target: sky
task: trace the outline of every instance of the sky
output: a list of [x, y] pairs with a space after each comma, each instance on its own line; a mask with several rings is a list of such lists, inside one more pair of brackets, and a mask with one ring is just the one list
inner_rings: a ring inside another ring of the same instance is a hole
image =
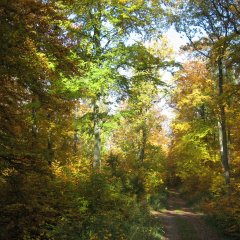
[[[175, 53], [175, 57], [176, 61], [181, 62], [181, 63], [185, 61], [186, 61], [186, 55], [183, 53], [181, 53], [181, 46], [185, 45], [188, 42], [186, 37], [182, 36], [173, 28], [175, 27], [171, 27], [165, 34], [168, 40], [170, 47], [172, 47]], [[163, 98], [159, 104], [159, 108], [161, 109], [161, 112], [165, 119], [164, 124], [163, 122], [163, 127], [167, 133], [167, 134], [171, 134], [171, 129], [170, 125], [175, 116], [174, 109], [171, 108], [167, 103], [167, 99]], [[173, 81], [173, 79], [172, 74], [168, 71], [164, 70], [162, 73], [162, 81], [168, 83], [166, 84], [172, 85]]]
[[[172, 47], [174, 51], [176, 61], [181, 62], [187, 61], [186, 60], [186, 55], [182, 53], [180, 53], [180, 48], [187, 43], [187, 39], [186, 37], [182, 37], [174, 28], [175, 27], [171, 27], [164, 35], [165, 35], [168, 41], [170, 47]], [[170, 125], [172, 120], [174, 119], [175, 115], [174, 111], [167, 103], [168, 100], [166, 98], [162, 98], [160, 102], [158, 103], [157, 104], [157, 108], [161, 110], [161, 114], [164, 116], [165, 120], [162, 125], [168, 135], [171, 133], [171, 129]], [[161, 72], [162, 77], [162, 81], [167, 83], [168, 85], [172, 85], [172, 81], [173, 81], [171, 72], [166, 70], [165, 70]], [[118, 104], [114, 105], [113, 103], [110, 107], [110, 111], [113, 115], [118, 108]], [[133, 35], [131, 40], [130, 38], [129, 43], [130, 44], [134, 43], [135, 40], [138, 40], [138, 37], [135, 35]], [[122, 70], [121, 73], [127, 75], [132, 74], [128, 71]], [[114, 102], [114, 99], [111, 97], [110, 101]]]
[[176, 52], [179, 51], [181, 46], [186, 44], [187, 42], [187, 38], [178, 33], [173, 26], [164, 34], [167, 36], [167, 37], [169, 41], [170, 45], [172, 45], [173, 48]]

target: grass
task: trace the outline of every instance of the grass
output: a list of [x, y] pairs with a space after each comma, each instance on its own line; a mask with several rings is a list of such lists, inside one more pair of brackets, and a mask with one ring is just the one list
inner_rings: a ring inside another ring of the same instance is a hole
[[164, 190], [162, 191], [161, 192], [150, 197], [149, 202], [149, 204], [153, 210], [158, 211], [163, 211], [168, 208], [167, 207], [168, 192]]
[[205, 222], [209, 225], [218, 233], [222, 240], [238, 240], [239, 238], [239, 236], [233, 237], [235, 236], [233, 236], [228, 235], [227, 237], [223, 230], [224, 228], [225, 227], [220, 227], [217, 223], [215, 218], [213, 217], [207, 216], [207, 214], [204, 218]]
[[129, 234], [129, 240], [161, 240], [163, 237], [163, 231], [161, 222], [158, 219], [151, 217], [148, 219], [143, 219], [143, 221], [138, 223], [133, 226], [132, 227], [131, 231]]

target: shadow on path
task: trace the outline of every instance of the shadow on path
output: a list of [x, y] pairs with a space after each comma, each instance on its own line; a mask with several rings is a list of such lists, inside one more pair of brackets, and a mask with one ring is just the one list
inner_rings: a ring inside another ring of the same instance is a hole
[[179, 193], [173, 190], [169, 191], [168, 205], [168, 209], [160, 211], [152, 211], [153, 216], [160, 219], [163, 225], [164, 235], [163, 240], [221, 240], [220, 236], [209, 226], [205, 222], [203, 219], [204, 214], [197, 212], [193, 211], [192, 209], [186, 206], [186, 202], [180, 198]]

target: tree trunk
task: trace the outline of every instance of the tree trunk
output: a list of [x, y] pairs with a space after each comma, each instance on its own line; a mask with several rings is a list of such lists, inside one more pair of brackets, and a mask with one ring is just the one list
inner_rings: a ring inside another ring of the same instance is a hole
[[226, 121], [226, 117], [225, 108], [222, 97], [223, 95], [223, 85], [224, 81], [223, 76], [223, 61], [221, 57], [220, 57], [218, 61], [218, 82], [219, 86], [220, 106], [220, 112], [219, 131], [219, 138], [220, 146], [221, 158], [224, 170], [226, 184], [229, 184], [230, 182], [230, 173], [229, 164], [228, 147], [227, 134]]
[[[47, 143], [47, 160], [49, 165], [51, 166], [53, 161], [54, 155], [53, 146], [51, 134], [51, 130], [49, 126], [48, 130]], [[50, 112], [49, 114], [48, 112], [47, 117], [49, 123], [50, 125], [51, 116]]]
[[34, 106], [35, 100], [33, 97], [32, 102], [32, 117], [31, 115], [32, 119], [32, 124], [31, 128], [32, 138], [32, 148], [34, 149], [36, 147], [37, 135], [37, 122], [36, 107]]
[[78, 147], [77, 147], [79, 139], [78, 136], [77, 129], [75, 129], [73, 139], [73, 152], [75, 156], [77, 153]]
[[95, 102], [94, 100], [93, 107], [93, 112], [94, 130], [94, 152], [93, 163], [93, 167], [97, 169], [97, 168], [101, 168], [101, 142], [100, 129], [99, 112], [99, 107], [96, 100]]
[[[93, 112], [94, 132], [94, 148], [93, 167], [95, 169], [101, 169], [101, 144], [100, 127], [99, 110], [98, 101], [101, 95], [101, 91], [96, 93], [97, 99], [93, 100]], [[101, 2], [99, 2], [93, 14], [90, 9], [90, 12], [91, 18], [97, 20], [94, 25], [93, 30], [93, 39], [95, 54], [94, 52], [94, 57], [98, 60], [102, 53], [101, 48], [101, 19], [102, 15], [101, 8]]]
[[231, 163], [232, 156], [231, 153], [232, 155], [231, 146], [231, 129], [229, 125], [228, 126], [227, 134], [228, 142], [228, 149], [229, 163]]
[[145, 121], [144, 124], [141, 130], [142, 130], [142, 135], [141, 144], [139, 156], [139, 161], [143, 163], [145, 156], [145, 151], [147, 140], [147, 127]]

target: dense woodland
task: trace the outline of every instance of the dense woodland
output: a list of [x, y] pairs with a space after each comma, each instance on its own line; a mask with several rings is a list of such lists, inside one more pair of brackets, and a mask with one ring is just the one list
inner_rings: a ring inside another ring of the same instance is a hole
[[[240, 0], [83, 0], [0, 0], [0, 7], [0, 201], [0, 240], [25, 240], [136, 239], [161, 239], [161, 225], [150, 216], [150, 208], [163, 207], [168, 189], [175, 187], [193, 204], [197, 204], [229, 238], [240, 238], [240, 68]], [[176, 54], [164, 35], [167, 30], [172, 26], [188, 40], [182, 50], [187, 57], [181, 62], [177, 61]], [[166, 117], [162, 113], [165, 106], [171, 107], [175, 116], [166, 130]], [[172, 79], [165, 81], [162, 74], [167, 71], [172, 72]]]

